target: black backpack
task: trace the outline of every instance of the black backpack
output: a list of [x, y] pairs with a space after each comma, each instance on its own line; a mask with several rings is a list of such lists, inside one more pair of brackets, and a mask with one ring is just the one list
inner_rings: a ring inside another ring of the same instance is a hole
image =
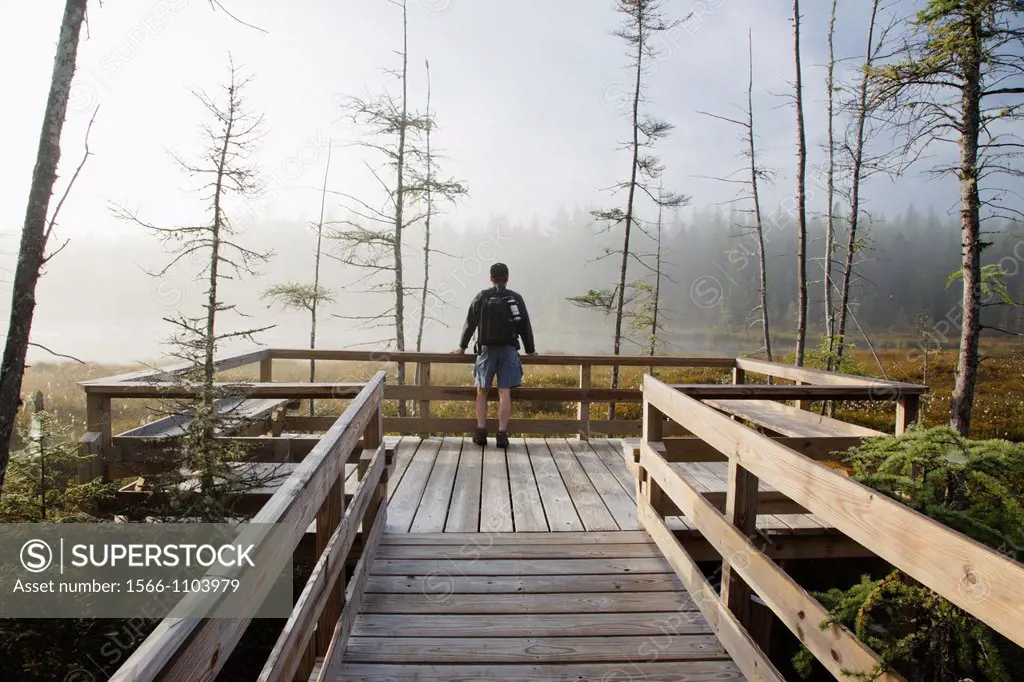
[[498, 345], [515, 345], [518, 333], [518, 323], [521, 318], [518, 305], [514, 296], [504, 291], [500, 291], [496, 289], [485, 290], [481, 303], [478, 338], [478, 342], [481, 346]]

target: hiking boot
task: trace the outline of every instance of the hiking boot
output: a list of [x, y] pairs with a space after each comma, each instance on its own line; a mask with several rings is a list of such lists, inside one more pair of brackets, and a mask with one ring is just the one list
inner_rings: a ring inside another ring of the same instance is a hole
[[482, 446], [486, 446], [487, 442], [488, 433], [486, 428], [477, 428], [474, 433], [473, 439], [472, 439], [475, 444]]
[[496, 446], [499, 448], [507, 449], [509, 444], [508, 435], [506, 430], [498, 430], [496, 433]]

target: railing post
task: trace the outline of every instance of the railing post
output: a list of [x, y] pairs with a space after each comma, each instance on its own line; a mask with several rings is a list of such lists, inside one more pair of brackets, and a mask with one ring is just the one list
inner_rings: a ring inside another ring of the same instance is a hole
[[[663, 426], [664, 414], [645, 398], [643, 404], [643, 412], [642, 441], [648, 444], [663, 441]], [[644, 495], [655, 511], [659, 514], [664, 514], [665, 507], [662, 490], [655, 481], [651, 480], [646, 471], [638, 463], [637, 497]]]
[[[417, 384], [422, 388], [431, 386], [431, 364], [428, 362], [419, 362], [417, 368], [418, 379]], [[430, 419], [430, 399], [422, 399], [418, 401], [417, 416], [422, 420]], [[422, 439], [430, 436], [430, 432], [424, 431], [419, 434]]]
[[[735, 457], [730, 457], [728, 464], [728, 473], [725, 510], [725, 517], [748, 538], [753, 538], [756, 533], [758, 478], [741, 466]], [[732, 564], [750, 559], [740, 556], [723, 557], [721, 594], [722, 600], [744, 628], [749, 628], [751, 621], [751, 590], [732, 569]]]
[[[798, 399], [799, 400], [794, 401], [794, 407], [799, 410], [807, 410], [811, 401]], [[800, 381], [796, 381], [795, 384], [799, 386], [804, 385], [808, 385], [807, 382]]]
[[[87, 431], [100, 433], [99, 441], [90, 447], [91, 452], [99, 458], [99, 468], [104, 481], [109, 481], [109, 463], [116, 459], [113, 448], [112, 433], [111, 399], [109, 395], [92, 393], [87, 393], [86, 400], [86, 411]], [[93, 466], [90, 471], [95, 472], [97, 467]]]
[[[741, 385], [745, 384], [745, 370], [738, 367], [734, 367], [732, 371], [732, 379], [734, 385]], [[740, 421], [738, 417], [732, 414], [733, 421]]]
[[895, 431], [897, 437], [903, 435], [907, 430], [911, 426], [919, 420], [920, 396], [916, 394], [912, 395], [901, 395], [897, 398], [897, 405]]
[[[332, 486], [316, 517], [316, 552], [317, 558], [322, 555], [330, 538], [340, 523], [345, 511], [345, 472], [343, 467], [341, 474]], [[345, 574], [342, 570], [318, 620], [315, 641], [316, 655], [324, 655], [329, 647], [335, 627], [344, 605], [345, 583]], [[308, 673], [301, 679], [308, 679]]]
[[[590, 434], [590, 400], [581, 400], [578, 402], [577, 415], [577, 419], [584, 423], [583, 433], [576, 434], [580, 440], [589, 440]], [[582, 363], [579, 367], [579, 387], [583, 390], [591, 388], [591, 365]]]
[[273, 371], [272, 373], [273, 360], [271, 356], [260, 360], [260, 383], [269, 383], [273, 381]]

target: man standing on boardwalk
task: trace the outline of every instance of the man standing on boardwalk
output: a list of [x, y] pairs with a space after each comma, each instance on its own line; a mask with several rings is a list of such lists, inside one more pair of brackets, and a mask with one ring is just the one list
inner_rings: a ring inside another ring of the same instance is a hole
[[470, 305], [458, 349], [454, 353], [464, 353], [475, 330], [477, 339], [474, 349], [476, 356], [473, 372], [477, 389], [476, 400], [477, 427], [472, 442], [482, 446], [486, 445], [488, 434], [486, 426], [487, 396], [493, 380], [497, 376], [499, 399], [498, 421], [499, 427], [496, 433], [496, 445], [505, 449], [508, 445], [507, 423], [511, 414], [511, 389], [521, 386], [523, 370], [518, 352], [520, 337], [528, 355], [536, 355], [532, 329], [523, 296], [507, 288], [509, 272], [505, 263], [494, 263], [490, 269], [490, 280], [493, 286], [480, 292]]

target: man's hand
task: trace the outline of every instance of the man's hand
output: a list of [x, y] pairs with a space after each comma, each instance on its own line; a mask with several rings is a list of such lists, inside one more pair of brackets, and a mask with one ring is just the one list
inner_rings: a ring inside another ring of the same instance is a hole
[[464, 354], [466, 349], [462, 348], [459, 348], [450, 352], [453, 354]]

